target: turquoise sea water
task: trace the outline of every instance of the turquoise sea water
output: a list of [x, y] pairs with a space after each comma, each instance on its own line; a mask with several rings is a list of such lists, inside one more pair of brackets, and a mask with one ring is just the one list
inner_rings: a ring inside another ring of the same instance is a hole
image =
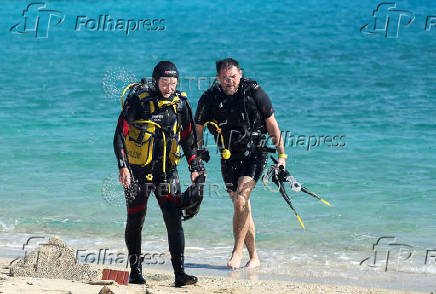
[[[57, 18], [53, 17], [47, 38], [35, 38], [34, 32], [15, 34], [8, 31], [14, 24], [23, 22], [22, 13], [29, 1], [2, 1], [2, 16], [0, 20], [0, 86], [2, 97], [0, 101], [0, 171], [0, 255], [15, 255], [27, 237], [58, 235], [75, 245], [96, 248], [124, 249], [125, 207], [107, 204], [102, 197], [102, 186], [106, 179], [116, 179], [117, 169], [112, 147], [113, 132], [120, 109], [118, 98], [106, 96], [101, 85], [106, 72], [122, 69], [139, 78], [149, 75], [158, 60], [173, 60], [183, 76], [181, 89], [187, 91], [195, 112], [198, 99], [207, 87], [207, 79], [214, 76], [215, 60], [229, 56], [239, 60], [247, 76], [257, 80], [271, 97], [280, 128], [294, 135], [294, 141], [288, 140], [289, 170], [298, 180], [333, 204], [330, 208], [307, 196], [290, 192], [293, 201], [307, 228], [304, 232], [279, 194], [271, 192], [259, 183], [252, 195], [253, 214], [256, 225], [258, 251], [264, 265], [258, 273], [285, 278], [338, 280], [365, 285], [376, 285], [428, 290], [436, 272], [435, 254], [426, 250], [436, 250], [436, 182], [436, 79], [435, 62], [436, 28], [426, 32], [426, 17], [436, 14], [436, 5], [430, 1], [397, 1], [397, 8], [414, 12], [415, 20], [407, 26], [401, 20], [398, 38], [385, 38], [383, 34], [365, 35], [360, 32], [361, 26], [373, 22], [372, 13], [379, 3], [374, 1], [358, 2], [313, 0], [302, 3], [293, 1], [208, 2], [202, 1], [131, 1], [127, 3], [112, 1], [45, 1], [47, 8], [61, 12], [65, 17], [62, 23], [54, 25]], [[224, 265], [233, 247], [232, 224], [232, 203], [222, 190], [218, 155], [214, 154], [208, 166], [208, 181], [221, 186], [210, 188], [199, 215], [185, 224], [188, 261], [198, 264]], [[125, 32], [74, 30], [77, 16], [98, 20], [105, 13], [113, 19], [164, 19], [165, 30]], [[167, 252], [166, 232], [156, 200], [151, 198], [143, 234], [144, 250]], [[387, 272], [382, 271], [383, 262], [379, 260], [375, 269], [359, 262], [374, 253], [372, 247], [379, 237], [396, 236], [396, 243], [411, 245], [412, 256], [398, 255], [398, 247], [385, 245], [396, 258]], [[328, 147], [324, 142], [307, 150], [308, 137], [343, 136], [340, 147]], [[188, 168], [183, 161], [179, 169], [182, 183], [188, 183]], [[296, 145], [297, 135], [304, 136], [306, 146]]]

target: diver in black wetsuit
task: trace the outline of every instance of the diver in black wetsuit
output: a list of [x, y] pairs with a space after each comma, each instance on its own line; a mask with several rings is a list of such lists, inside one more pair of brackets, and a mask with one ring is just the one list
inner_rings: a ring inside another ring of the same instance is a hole
[[[244, 241], [250, 256], [247, 266], [251, 268], [258, 267], [260, 264], [255, 247], [255, 229], [251, 213], [250, 194], [267, 163], [267, 154], [264, 147], [267, 133], [270, 135], [279, 155], [279, 160], [277, 166], [285, 166], [287, 156], [284, 152], [283, 140], [273, 111], [271, 100], [265, 92], [256, 82], [242, 77], [242, 71], [237, 61], [231, 58], [227, 58], [216, 62], [217, 78], [220, 83], [215, 83], [200, 97], [195, 117], [196, 128], [199, 142], [199, 147], [202, 148], [204, 127], [206, 123], [222, 151], [221, 168], [222, 176], [234, 205], [233, 230], [235, 241], [232, 256], [227, 265], [232, 268], [239, 268], [241, 261]], [[221, 142], [219, 139], [222, 133]]]
[[129, 192], [132, 183], [136, 183], [140, 188], [132, 201], [127, 201], [127, 223], [125, 231], [125, 240], [128, 250], [131, 270], [128, 283], [141, 284], [147, 283], [142, 275], [141, 242], [141, 232], [146, 214], [147, 202], [150, 192], [154, 192], [162, 211], [168, 235], [169, 249], [174, 270], [176, 287], [196, 283], [198, 278], [185, 274], [184, 269], [184, 233], [181, 221], [180, 197], [181, 191], [176, 166], [180, 159], [179, 150], [181, 146], [188, 162], [193, 183], [200, 174], [204, 174], [204, 168], [196, 155], [197, 145], [191, 110], [185, 93], [176, 91], [178, 79], [178, 71], [174, 64], [168, 61], [161, 61], [155, 67], [153, 73], [153, 88], [137, 88], [129, 94], [120, 115], [114, 137], [114, 150], [117, 158], [119, 170], [119, 180], [125, 188], [126, 196], [131, 196]]

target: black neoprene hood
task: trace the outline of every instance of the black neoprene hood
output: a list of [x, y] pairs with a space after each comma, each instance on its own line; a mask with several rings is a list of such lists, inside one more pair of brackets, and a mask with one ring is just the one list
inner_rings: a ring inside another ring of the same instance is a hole
[[152, 75], [153, 81], [153, 82], [157, 82], [161, 77], [173, 77], [178, 78], [179, 74], [175, 64], [170, 61], [160, 61], [154, 68]]

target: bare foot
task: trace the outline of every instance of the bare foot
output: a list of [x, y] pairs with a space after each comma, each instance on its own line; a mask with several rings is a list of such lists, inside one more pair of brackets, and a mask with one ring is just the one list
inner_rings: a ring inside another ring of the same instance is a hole
[[246, 266], [248, 269], [252, 269], [260, 267], [260, 262], [258, 258], [252, 259], [251, 260], [247, 262]]
[[239, 268], [241, 263], [242, 254], [240, 254], [233, 252], [232, 257], [232, 258], [228, 261], [227, 266], [232, 268], [233, 269]]

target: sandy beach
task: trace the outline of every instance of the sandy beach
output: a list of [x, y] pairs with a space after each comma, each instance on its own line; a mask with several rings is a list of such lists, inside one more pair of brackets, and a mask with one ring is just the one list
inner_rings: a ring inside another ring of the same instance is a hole
[[[144, 272], [147, 281], [147, 285], [121, 285], [111, 280], [102, 280], [102, 274], [103, 268], [108, 269], [125, 270], [125, 267], [94, 265], [75, 262], [73, 253], [74, 249], [59, 239], [53, 238], [49, 243], [42, 245], [23, 258], [16, 260], [9, 258], [0, 258], [0, 293], [10, 294], [19, 293], [33, 293], [83, 294], [112, 293], [102, 291], [102, 288], [106, 287], [115, 294], [132, 293], [199, 293], [313, 293], [419, 293], [427, 293], [387, 289], [371, 289], [340, 285], [309, 283], [288, 282], [275, 280], [258, 280], [242, 279], [230, 277], [199, 275], [199, 281], [196, 285], [179, 288], [174, 287], [174, 276], [170, 270], [145, 267]], [[59, 258], [53, 259], [43, 259], [47, 256], [58, 254]], [[38, 265], [40, 269], [35, 269], [35, 258], [39, 258]]]
[[[147, 271], [146, 275], [147, 281], [147, 286], [133, 285], [124, 286], [113, 283], [107, 286], [110, 289], [116, 294], [163, 293], [231, 293], [235, 294], [252, 293], [348, 293], [366, 293], [370, 294], [381, 293], [385, 294], [394, 293], [427, 293], [425, 292], [413, 292], [396, 290], [380, 289], [368, 289], [349, 286], [315, 284], [286, 282], [270, 280], [242, 280], [225, 277], [199, 276], [199, 281], [197, 285], [178, 288], [173, 287], [173, 274], [169, 271], [153, 269]], [[11, 277], [7, 275], [8, 271], [5, 267], [10, 260], [1, 259], [2, 273], [0, 277], [0, 293], [10, 294], [27, 293], [37, 294], [41, 293], [72, 294], [97, 294], [103, 287], [103, 285], [91, 285], [84, 281], [79, 281], [56, 279], [24, 277]]]

